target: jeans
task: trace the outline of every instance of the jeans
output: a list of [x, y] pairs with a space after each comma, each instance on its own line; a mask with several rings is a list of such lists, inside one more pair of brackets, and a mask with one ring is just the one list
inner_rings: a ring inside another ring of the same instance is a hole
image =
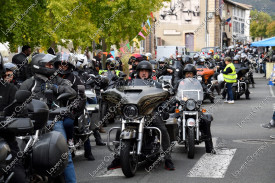
[[227, 95], [228, 93], [227, 100], [229, 101], [230, 100], [234, 100], [232, 89], [232, 87], [233, 83], [226, 83], [227, 89]]
[[70, 118], [67, 117], [65, 118], [63, 123], [66, 134], [67, 135], [67, 139], [71, 139], [73, 138], [74, 124], [74, 120]]
[[[68, 162], [67, 166], [64, 171], [65, 178], [65, 182], [68, 183], [76, 183], [76, 177], [73, 163], [71, 154], [69, 151]], [[56, 122], [54, 126], [54, 130], [59, 132], [62, 133], [62, 134], [65, 138], [67, 141], [66, 133], [63, 125], [63, 121], [60, 121]]]

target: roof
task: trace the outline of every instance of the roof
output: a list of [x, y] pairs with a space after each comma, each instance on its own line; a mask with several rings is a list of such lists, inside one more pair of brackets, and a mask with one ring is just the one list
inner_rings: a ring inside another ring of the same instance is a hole
[[254, 42], [250, 45], [252, 46], [260, 47], [275, 46], [275, 37], [270, 37], [272, 38], [265, 39], [260, 41]]
[[237, 2], [230, 0], [224, 0], [225, 3], [228, 3], [239, 7], [239, 8], [248, 10], [252, 9], [252, 6], [250, 5]]

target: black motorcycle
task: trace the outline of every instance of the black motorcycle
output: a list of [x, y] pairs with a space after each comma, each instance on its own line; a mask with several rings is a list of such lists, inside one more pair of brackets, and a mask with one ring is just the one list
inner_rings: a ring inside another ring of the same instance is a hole
[[[131, 86], [123, 86], [108, 90], [102, 94], [103, 99], [117, 106], [113, 109], [117, 111], [121, 122], [121, 127], [114, 127], [109, 130], [108, 135], [108, 141], [107, 145], [110, 151], [119, 151], [116, 153], [120, 154], [120, 159], [123, 172], [126, 177], [131, 177], [135, 175], [139, 163], [146, 160], [151, 160], [159, 157], [160, 153], [162, 152], [161, 148], [162, 136], [160, 129], [155, 127], [149, 126], [154, 118], [154, 114], [153, 111], [169, 97], [169, 92], [159, 88], [152, 87], [150, 84], [146, 85], [146, 81], [139, 79], [132, 80]], [[114, 129], [122, 131], [117, 133], [118, 141], [114, 141], [115, 144], [119, 144], [120, 149], [119, 150], [111, 148], [110, 139], [110, 134]], [[156, 116], [161, 114], [155, 114]]]
[[[236, 69], [237, 78], [237, 82], [232, 84], [232, 91], [234, 99], [235, 100], [240, 99], [240, 98], [244, 93], [246, 97], [247, 100], [249, 98], [249, 94], [250, 94], [248, 90], [249, 86], [249, 82], [247, 73], [249, 72], [249, 68], [248, 67], [244, 67], [240, 64], [234, 64], [234, 65]], [[226, 85], [225, 84], [224, 89], [223, 94], [222, 94], [224, 98], [225, 98], [227, 91]]]
[[[4, 153], [1, 157], [1, 166], [4, 170], [15, 165], [15, 161], [22, 161], [26, 172], [27, 178], [32, 181], [48, 181], [63, 182], [65, 178], [61, 175], [64, 170], [68, 162], [68, 159], [65, 153], [68, 153], [68, 149], [66, 141], [60, 132], [52, 132], [44, 134], [42, 133], [41, 129], [45, 127], [48, 120], [49, 110], [47, 106], [44, 102], [30, 98], [32, 94], [28, 91], [18, 90], [16, 93], [14, 102], [4, 109], [9, 112], [10, 108], [15, 108], [15, 110], [11, 116], [4, 116], [5, 121], [1, 121], [0, 133], [4, 136], [7, 134], [16, 136], [19, 146], [20, 151], [18, 152], [16, 157], [12, 157], [10, 153], [7, 145], [2, 138], [0, 151]], [[8, 176], [4, 176], [1, 171], [0, 182], [9, 182], [14, 173], [10, 171]]]

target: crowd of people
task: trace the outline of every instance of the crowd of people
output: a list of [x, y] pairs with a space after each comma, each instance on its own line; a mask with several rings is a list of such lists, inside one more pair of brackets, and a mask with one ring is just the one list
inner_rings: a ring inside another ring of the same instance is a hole
[[[123, 63], [119, 57], [114, 58], [111, 54], [107, 55], [106, 65], [103, 67], [102, 56], [102, 51], [98, 50], [93, 58], [90, 58], [88, 54], [57, 53], [50, 47], [47, 54], [41, 53], [31, 54], [31, 47], [26, 45], [22, 47], [22, 52], [16, 55], [12, 58], [12, 62], [4, 63], [1, 60], [1, 73], [0, 96], [0, 111], [4, 111], [6, 107], [13, 102], [17, 90], [25, 90], [33, 92], [36, 96], [33, 98], [44, 101], [45, 97], [45, 91], [49, 89], [53, 91], [54, 95], [53, 101], [55, 101], [60, 94], [67, 93], [77, 95], [80, 102], [71, 109], [71, 113], [64, 115], [61, 120], [55, 123], [54, 130], [61, 132], [67, 140], [68, 146], [72, 148], [74, 144], [73, 140], [74, 126], [75, 119], [79, 117], [87, 103], [87, 98], [84, 93], [79, 92], [78, 86], [82, 85], [88, 88], [92, 86], [85, 84], [91, 79], [91, 75], [96, 76], [104, 76], [108, 78], [108, 82], [104, 90], [123, 84], [129, 84], [132, 80], [137, 79], [147, 80], [151, 82], [152, 86], [162, 88], [162, 86], [157, 80], [162, 76], [172, 76], [171, 83], [173, 89], [176, 93], [180, 80], [187, 78], [199, 78], [198, 68], [209, 68], [213, 74], [207, 77], [202, 77], [203, 86], [207, 91], [207, 86], [212, 84], [222, 74], [224, 82], [215, 85], [211, 90], [214, 99], [214, 89], [216, 89], [218, 95], [222, 95], [226, 103], [233, 104], [235, 99], [232, 90], [233, 84], [244, 77], [248, 78], [247, 85], [254, 85], [253, 73], [248, 74], [238, 75], [236, 70], [242, 68], [260, 70], [258, 59], [262, 58], [262, 69], [265, 75], [265, 62], [269, 62], [271, 58], [266, 52], [260, 55], [255, 59], [258, 54], [256, 49], [251, 48], [238, 45], [234, 47], [230, 47], [224, 50], [218, 50], [215, 54], [213, 49], [206, 53], [199, 52], [192, 56], [179, 54], [165, 57], [155, 60], [150, 53], [144, 55], [138, 54], [134, 54], [128, 59], [129, 72], [128, 76], [123, 71], [123, 67], [127, 67], [127, 63]], [[99, 120], [104, 122], [94, 129], [94, 136], [96, 140], [96, 145], [102, 146], [106, 145], [102, 140], [100, 134], [107, 132], [103, 129], [116, 117], [111, 117], [106, 120], [103, 119], [107, 112], [108, 104], [99, 97], [101, 93], [97, 93], [98, 99], [94, 102], [100, 104], [99, 111]], [[163, 139], [162, 145], [164, 151], [168, 149], [170, 145], [169, 135], [162, 119], [156, 119], [153, 124], [161, 130]], [[69, 162], [64, 172], [66, 182], [76, 182], [76, 179], [72, 157], [69, 154]], [[14, 182], [24, 182], [26, 179], [22, 163], [19, 162], [15, 168]], [[216, 154], [211, 137], [210, 124], [208, 124], [205, 135], [211, 140], [205, 141], [206, 153]], [[89, 138], [84, 144], [84, 155], [87, 160], [94, 160]], [[19, 151], [17, 143], [14, 136], [7, 136], [6, 138], [14, 155]], [[167, 153], [165, 157], [165, 168], [169, 170], [175, 170], [170, 153]], [[110, 170], [120, 167], [119, 155], [114, 160], [108, 168]], [[263, 127], [271, 128], [275, 127], [274, 118], [275, 112], [272, 121]], [[246, 99], [250, 99], [249, 94], [249, 86], [244, 87]], [[26, 59], [31, 56], [30, 63]]]

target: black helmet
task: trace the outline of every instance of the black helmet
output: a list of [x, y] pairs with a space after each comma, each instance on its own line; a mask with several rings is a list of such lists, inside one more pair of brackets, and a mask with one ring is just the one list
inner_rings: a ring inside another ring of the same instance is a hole
[[40, 74], [48, 77], [52, 75], [55, 71], [55, 70], [53, 67], [52, 69], [48, 68], [45, 67], [46, 64], [52, 62], [53, 64], [55, 56], [50, 54], [46, 54], [40, 53], [36, 55], [32, 58], [31, 64], [30, 62], [32, 72], [36, 74]]
[[74, 56], [72, 54], [61, 52], [62, 53], [58, 53], [54, 60], [54, 65], [55, 69], [57, 69], [58, 71], [59, 68], [59, 65], [68, 66], [68, 69], [66, 71], [62, 70], [59, 70], [59, 74], [60, 73], [63, 74], [67, 74], [72, 72], [75, 68], [75, 60], [76, 60]]
[[194, 76], [197, 74], [197, 70], [195, 66], [192, 64], [187, 64], [184, 68], [183, 70], [183, 74], [184, 76], [186, 72], [191, 72], [195, 75]]
[[193, 64], [193, 62], [192, 58], [188, 55], [184, 55], [182, 59], [182, 63], [183, 65], [186, 64]]
[[106, 61], [106, 69], [108, 65], [110, 65], [110, 69], [113, 70], [118, 69], [116, 68], [120, 65], [119, 64], [114, 58], [108, 58]]
[[153, 76], [152, 75], [152, 69], [153, 71], [151, 63], [147, 61], [142, 61], [137, 65], [136, 72], [137, 70], [137, 75], [139, 78], [139, 74], [140, 70], [148, 70], [149, 72], [149, 77]]
[[17, 70], [18, 68], [15, 64], [8, 62], [10, 63], [5, 63], [4, 66], [4, 72], [8, 71], [12, 71], [13, 72]]
[[4, 73], [4, 65], [3, 58], [0, 52], [0, 75], [1, 77]]
[[198, 58], [197, 64], [200, 65], [204, 65], [205, 63], [205, 59], [204, 58], [200, 58], [199, 60]]

